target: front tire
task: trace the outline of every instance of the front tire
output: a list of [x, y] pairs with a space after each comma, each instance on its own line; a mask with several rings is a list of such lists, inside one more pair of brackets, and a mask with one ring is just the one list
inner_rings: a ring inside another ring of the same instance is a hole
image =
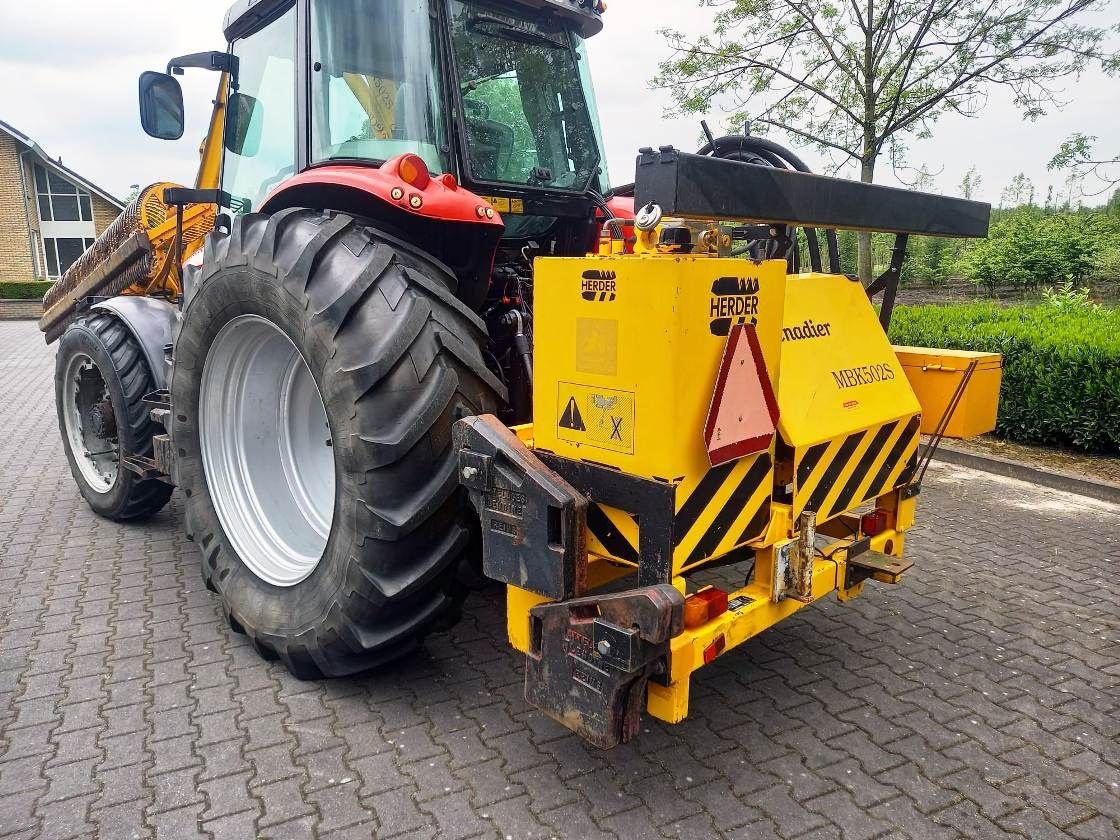
[[470, 534], [451, 444], [451, 427], [458, 418], [496, 410], [504, 389], [482, 360], [485, 324], [454, 297], [454, 275], [431, 258], [345, 215], [297, 209], [236, 218], [228, 235], [213, 233], [207, 241], [202, 279], [185, 312], [175, 346], [172, 380], [172, 440], [177, 453], [177, 482], [186, 497], [188, 529], [203, 553], [203, 578], [220, 597], [233, 628], [246, 632], [262, 656], [281, 659], [298, 678], [356, 674], [411, 651], [438, 620], [457, 607], [456, 573]]
[[154, 435], [160, 432], [142, 399], [157, 388], [139, 342], [119, 319], [108, 313], [96, 311], [72, 323], [63, 334], [56, 357], [55, 394], [59, 427], [70, 469], [82, 495], [96, 514], [120, 523], [152, 516], [166, 505], [174, 488], [160, 480], [144, 480], [124, 466], [121, 459], [131, 455], [152, 458]]

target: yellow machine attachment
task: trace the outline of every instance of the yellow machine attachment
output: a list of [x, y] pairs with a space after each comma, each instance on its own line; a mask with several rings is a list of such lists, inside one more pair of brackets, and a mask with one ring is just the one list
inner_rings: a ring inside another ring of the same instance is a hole
[[[860, 284], [840, 275], [786, 275], [786, 260], [751, 261], [670, 254], [537, 262], [536, 302], [535, 451], [607, 468], [663, 487], [673, 503], [666, 579], [687, 594], [686, 573], [728, 558], [755, 556], [754, 580], [726, 597], [729, 608], [717, 615], [688, 610], [685, 631], [673, 638], [670, 679], [649, 684], [649, 712], [674, 723], [687, 714], [689, 674], [710, 660], [833, 590], [856, 596], [862, 584], [848, 581], [848, 559], [853, 547], [886, 569], [880, 576], [895, 583], [906, 564], [888, 565], [884, 555], [901, 556], [914, 505], [904, 492], [917, 454], [920, 407]], [[779, 423], [762, 450], [713, 467], [702, 433], [732, 329], [742, 323], [757, 335], [768, 383], [776, 391]], [[618, 571], [636, 567], [642, 554], [643, 520], [656, 530], [655, 512], [597, 500], [592, 489], [586, 543], [593, 562]], [[515, 647], [530, 650], [529, 610], [544, 599], [512, 587], [509, 599], [509, 633]], [[813, 511], [816, 528], [837, 536], [836, 544], [804, 560], [796, 577], [798, 521], [806, 511]], [[874, 535], [862, 533], [859, 517], [843, 516], [871, 501], [879, 513], [867, 520]], [[607, 295], [585, 296], [599, 278], [609, 278]], [[611, 577], [606, 568], [593, 576]]]
[[[534, 266], [534, 424], [510, 432], [493, 417], [462, 420], [455, 429], [461, 479], [481, 517], [486, 576], [507, 582], [508, 638], [526, 657], [526, 699], [605, 749], [633, 737], [642, 709], [667, 722], [680, 722], [688, 713], [690, 677], [697, 669], [833, 591], [842, 602], [858, 596], [868, 578], [895, 585], [912, 564], [902, 557], [920, 489], [916, 476], [922, 409], [863, 284], [839, 273], [789, 273], [786, 225], [737, 226], [759, 258], [732, 257], [733, 230], [696, 214], [671, 224], [651, 201], [637, 215], [633, 254], [620, 253], [619, 235], [600, 243], [601, 256], [538, 259]], [[639, 187], [677, 207], [745, 208], [740, 218], [762, 218], [764, 195], [788, 220], [826, 221], [844, 203], [827, 194], [839, 181], [724, 161], [703, 160], [663, 150], [639, 161]], [[857, 184], [854, 199], [877, 197], [886, 202], [863, 213], [869, 229], [920, 230], [925, 209], [946, 209], [938, 197], [905, 198]], [[693, 584], [692, 575], [711, 566], [740, 564], [748, 570], [743, 585], [732, 592]], [[987, 218], [967, 202], [957, 235], [978, 235]]]
[[[121, 295], [153, 295], [175, 299], [179, 296], [181, 288], [181, 260], [188, 259], [203, 246], [205, 237], [213, 228], [217, 208], [210, 204], [195, 204], [184, 207], [180, 221], [178, 209], [165, 203], [165, 191], [180, 189], [176, 183], [158, 183], [145, 187], [48, 292], [43, 301], [44, 314], [38, 323], [49, 344], [58, 338], [91, 298]], [[200, 166], [196, 182], [196, 189], [214, 189], [218, 186], [228, 81], [227, 74], [222, 74], [208, 132], [200, 147]]]
[[[553, 698], [533, 688], [532, 662], [544, 669], [549, 637], [571, 638], [579, 619], [560, 596], [583, 595], [612, 580], [636, 575], [638, 587], [671, 586], [683, 599], [682, 626], [667, 628], [668, 668], [648, 681], [648, 712], [673, 723], [687, 715], [690, 673], [831, 591], [846, 599], [858, 595], [867, 576], [896, 583], [909, 564], [902, 560], [905, 530], [913, 523], [915, 499], [908, 489], [918, 449], [920, 408], [861, 284], [841, 275], [787, 275], [786, 260], [749, 261], [709, 255], [651, 254], [544, 260], [536, 262], [535, 426], [517, 430], [540, 469], [521, 462], [525, 476], [500, 504], [478, 500], [493, 530], [495, 511], [527, 511], [533, 501], [525, 487], [545, 468], [569, 485], [553, 488], [551, 510], [561, 509], [542, 541], [561, 547], [566, 529], [581, 527], [579, 568], [569, 580], [544, 578], [526, 565], [526, 551], [513, 560], [525, 583], [508, 587], [508, 630], [512, 645], [530, 655], [529, 695], [548, 712]], [[737, 592], [695, 591], [685, 576], [706, 566], [754, 558], [754, 576]], [[604, 747], [617, 739], [584, 714], [573, 727]], [[487, 554], [487, 574], [508, 581], [510, 571], [493, 548]], [[555, 600], [566, 613], [553, 633], [541, 608]], [[565, 493], [587, 502], [568, 524], [561, 504]], [[747, 442], [740, 456], [714, 461], [737, 440]], [[736, 408], [714, 427], [723, 401]], [[619, 610], [649, 609], [643, 596]], [[769, 394], [776, 398], [776, 412], [760, 411]], [[758, 352], [744, 352], [739, 336]], [[814, 529], [829, 542], [817, 546]], [[558, 548], [553, 569], [564, 565]]]

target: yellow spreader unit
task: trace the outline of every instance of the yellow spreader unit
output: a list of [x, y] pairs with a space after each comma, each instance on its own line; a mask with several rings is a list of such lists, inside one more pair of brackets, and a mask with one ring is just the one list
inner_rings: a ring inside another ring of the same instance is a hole
[[[833, 590], [844, 600], [859, 594], [868, 575], [894, 584], [908, 565], [901, 561], [905, 531], [912, 524], [915, 500], [907, 494], [919, 443], [920, 407], [861, 284], [841, 275], [787, 275], [786, 260], [760, 261], [674, 254], [648, 254], [540, 260], [536, 263], [536, 356], [533, 427], [519, 430], [537, 454], [579, 462], [663, 486], [674, 511], [668, 528], [655, 519], [649, 523], [670, 551], [666, 578], [683, 594], [691, 594], [684, 574], [719, 560], [755, 558], [754, 578], [738, 591], [727, 593], [725, 609], [687, 609], [703, 592], [686, 600], [686, 627], [672, 639], [669, 672], [648, 683], [648, 712], [673, 723], [686, 717], [691, 672]], [[731, 333], [741, 324], [756, 335], [769, 385], [777, 396], [779, 427], [760, 451], [713, 467], [703, 433]], [[632, 573], [645, 553], [642, 501], [635, 496], [627, 506], [595, 498], [593, 489], [586, 518], [590, 586]], [[530, 609], [549, 600], [531, 590], [508, 587], [508, 625], [511, 644], [527, 653], [531, 647]], [[797, 563], [799, 525], [805, 512], [833, 543]], [[849, 512], [865, 506], [874, 512], [864, 519]]]

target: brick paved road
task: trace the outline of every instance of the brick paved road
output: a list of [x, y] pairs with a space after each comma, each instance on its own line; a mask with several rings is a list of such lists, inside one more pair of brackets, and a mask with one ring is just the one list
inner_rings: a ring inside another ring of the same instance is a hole
[[502, 642], [500, 600], [491, 595], [471, 601], [464, 622], [411, 661], [358, 680], [303, 684], [256, 658], [242, 637], [230, 633], [199, 577], [195, 549], [179, 535], [177, 503], [147, 525], [121, 527], [96, 519], [80, 500], [64, 463], [52, 409], [51, 358], [31, 323], [0, 325], [0, 836], [73, 837], [492, 837], [995, 838], [1120, 837], [1120, 509], [962, 470], [934, 468], [922, 503], [928, 517], [911, 539], [916, 568], [899, 590], [874, 586], [852, 606], [822, 604], [719, 660], [695, 681], [691, 720], [675, 728], [649, 721], [639, 742], [606, 754], [593, 751], [523, 703], [520, 664]]

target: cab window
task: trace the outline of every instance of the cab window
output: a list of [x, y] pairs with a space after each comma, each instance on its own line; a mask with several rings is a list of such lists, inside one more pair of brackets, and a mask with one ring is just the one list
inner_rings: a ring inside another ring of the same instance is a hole
[[232, 195], [234, 213], [246, 213], [258, 208], [270, 190], [296, 171], [295, 82], [295, 6], [261, 30], [232, 44], [232, 51], [239, 59], [238, 87], [230, 96], [227, 111], [222, 183], [225, 190]]

